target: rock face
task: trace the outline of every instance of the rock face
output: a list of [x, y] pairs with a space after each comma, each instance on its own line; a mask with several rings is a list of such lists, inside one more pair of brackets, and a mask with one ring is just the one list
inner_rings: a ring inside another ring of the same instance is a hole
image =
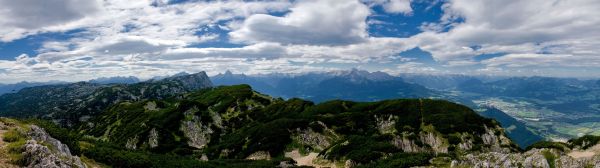
[[271, 158], [270, 154], [268, 153], [270, 152], [264, 151], [258, 151], [248, 156], [246, 159], [251, 160], [270, 160]]
[[456, 160], [452, 161], [451, 167], [465, 167], [488, 168], [519, 167], [532, 168], [552, 168], [550, 167], [565, 168], [590, 167], [600, 167], [600, 156], [595, 156], [588, 158], [579, 158], [577, 159], [569, 156], [560, 150], [543, 148], [544, 149], [533, 149], [523, 153], [513, 152], [491, 152], [475, 154], [466, 154], [460, 161]]
[[86, 167], [81, 161], [79, 157], [71, 155], [69, 148], [64, 144], [57, 140], [51, 137], [41, 128], [35, 125], [31, 125], [31, 130], [27, 133], [32, 139], [27, 141], [25, 145], [22, 147], [24, 151], [22, 153], [26, 167], [37, 168], [69, 168], [73, 167], [84, 168]]
[[149, 136], [148, 143], [150, 147], [150, 148], [154, 148], [158, 146], [158, 131], [154, 128], [149, 132]]
[[26, 167], [35, 168], [70, 168], [75, 167], [84, 168], [86, 167], [77, 156], [72, 156], [68, 154], [57, 152], [52, 151], [47, 147], [38, 143], [37, 141], [33, 140], [28, 140], [26, 144], [23, 147], [24, 150], [23, 155], [26, 163]]
[[313, 149], [317, 151], [321, 151], [330, 146], [332, 142], [336, 141], [339, 137], [335, 132], [326, 126], [323, 122], [317, 121], [318, 122], [314, 122], [319, 125], [323, 130], [322, 132], [317, 132], [312, 129], [313, 128], [303, 129], [297, 128], [295, 132], [296, 132], [294, 137], [293, 135], [293, 139], [304, 145], [310, 146]]
[[188, 137], [188, 145], [196, 148], [201, 149], [205, 147], [210, 141], [210, 136], [214, 131], [210, 128], [210, 124], [206, 124], [202, 123], [200, 117], [193, 114], [199, 110], [195, 107], [183, 112], [185, 116], [191, 117], [191, 120], [183, 121], [180, 127], [184, 134], [187, 139]]
[[126, 143], [126, 146], [124, 146], [128, 149], [133, 149], [133, 150], [137, 149], [137, 144], [139, 140], [137, 135], [133, 137], [128, 139]]
[[444, 139], [440, 136], [432, 132], [426, 132], [428, 133], [422, 132], [419, 135], [421, 141], [430, 146], [432, 150], [436, 153], [448, 153], [448, 146]]
[[[395, 135], [391, 142], [395, 146], [405, 152], [432, 152], [437, 154], [442, 153], [449, 153], [448, 149], [450, 145], [447, 139], [434, 130], [429, 130], [425, 131], [421, 131], [417, 134], [403, 131], [401, 135]], [[454, 147], [464, 151], [469, 151], [473, 149], [474, 143], [472, 136], [478, 136], [483, 141], [482, 143], [487, 147], [483, 149], [485, 151], [510, 152], [511, 148], [506, 147], [511, 145], [511, 141], [503, 134], [496, 132], [503, 131], [501, 127], [489, 128], [484, 125], [485, 133], [479, 135], [466, 133], [458, 133], [457, 136], [460, 140]], [[418, 145], [423, 144], [425, 145]]]
[[410, 140], [406, 137], [401, 137], [397, 136], [393, 138], [392, 144], [395, 146], [405, 152], [412, 152], [410, 153], [416, 152], [420, 152], [425, 150], [416, 144], [414, 140]]
[[29, 133], [27, 134], [34, 140], [40, 142], [44, 142], [49, 144], [56, 148], [57, 152], [67, 155], [71, 155], [71, 153], [67, 145], [63, 144], [59, 141], [54, 138], [50, 137], [43, 129], [35, 125], [31, 125], [30, 127], [31, 129]]
[[484, 144], [487, 145], [491, 146], [491, 150], [494, 151], [498, 152], [502, 150], [507, 150], [506, 148], [502, 148], [502, 146], [506, 146], [511, 144], [511, 143], [510, 139], [505, 136], [502, 135], [501, 132], [503, 129], [499, 127], [492, 129], [485, 126], [485, 133], [481, 137], [483, 141]]
[[396, 132], [395, 128], [394, 127], [396, 123], [396, 118], [398, 117], [393, 115], [381, 116], [377, 116], [377, 115], [375, 116], [377, 127], [378, 129], [381, 134], [391, 134]]

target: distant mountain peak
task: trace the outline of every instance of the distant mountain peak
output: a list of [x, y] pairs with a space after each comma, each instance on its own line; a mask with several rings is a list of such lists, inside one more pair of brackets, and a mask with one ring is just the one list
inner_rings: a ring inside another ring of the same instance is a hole
[[397, 79], [397, 78], [386, 73], [381, 71], [371, 72], [365, 70], [361, 70], [356, 68], [351, 68], [353, 69], [342, 71], [334, 71], [330, 73], [334, 76], [335, 76], [349, 79], [354, 82], [364, 82], [365, 80], [378, 81], [390, 80]]
[[213, 86], [213, 85], [205, 71], [202, 71], [197, 73], [185, 75], [175, 75], [171, 77], [158, 81], [156, 82], [171, 81], [176, 81], [180, 83], [186, 88], [191, 89], [208, 87]]
[[229, 76], [233, 75], [233, 73], [229, 70], [227, 70], [224, 74], [224, 75]]

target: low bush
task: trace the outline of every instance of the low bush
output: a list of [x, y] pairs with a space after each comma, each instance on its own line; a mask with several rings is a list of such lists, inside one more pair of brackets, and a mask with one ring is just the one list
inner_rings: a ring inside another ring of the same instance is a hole
[[15, 142], [24, 139], [24, 134], [19, 131], [13, 128], [13, 129], [8, 130], [6, 133], [4, 133], [3, 141], [6, 142]]

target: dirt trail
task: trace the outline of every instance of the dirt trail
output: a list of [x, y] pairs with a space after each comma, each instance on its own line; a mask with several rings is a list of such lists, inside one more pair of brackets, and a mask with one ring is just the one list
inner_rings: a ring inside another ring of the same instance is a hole
[[597, 154], [600, 154], [600, 144], [595, 145], [585, 150], [575, 150], [569, 153], [568, 155], [574, 158], [588, 158], [593, 156]]
[[296, 161], [298, 166], [310, 166], [318, 168], [327, 167], [335, 168], [337, 167], [335, 164], [331, 163], [322, 164], [312, 162], [315, 161], [317, 159], [318, 153], [316, 153], [312, 152], [305, 156], [304, 156], [301, 154], [300, 154], [299, 150], [293, 150], [293, 151], [285, 153], [285, 156], [291, 158], [295, 161]]

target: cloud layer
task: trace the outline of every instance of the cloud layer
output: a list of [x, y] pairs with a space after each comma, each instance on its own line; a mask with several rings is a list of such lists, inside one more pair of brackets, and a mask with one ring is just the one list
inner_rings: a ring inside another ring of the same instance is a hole
[[[41, 47], [32, 49], [38, 53], [33, 55], [23, 54], [11, 60], [0, 60], [0, 78], [2, 82], [14, 82], [24, 80], [82, 80], [103, 76], [130, 75], [148, 77], [186, 71], [190, 72], [204, 70], [214, 74], [229, 69], [244, 73], [300, 72], [352, 67], [366, 67], [370, 70], [382, 70], [392, 73], [456, 73], [512, 75], [584, 76], [591, 77], [600, 75], [600, 66], [600, 16], [600, 2], [595, 0], [576, 0], [562, 1], [534, 0], [526, 1], [514, 0], [502, 1], [488, 0], [476, 1], [464, 0], [432, 1], [410, 0], [335, 0], [277, 1], [193, 1], [173, 3], [168, 1], [88, 0], [50, 0], [44, 1], [22, 0], [16, 1], [0, 0], [0, 43], [8, 44], [27, 37], [58, 33], [71, 33], [69, 38], [43, 41]], [[439, 18], [421, 23], [418, 27], [422, 31], [405, 38], [373, 36], [369, 30], [374, 24], [385, 25], [391, 28], [401, 28], [408, 19], [419, 19], [428, 10], [438, 10], [443, 14]], [[417, 56], [433, 58], [434, 62], [424, 62], [406, 57], [404, 52], [417, 48], [429, 54]], [[563, 74], [545, 70], [562, 68], [586, 73]], [[372, 18], [383, 15], [396, 22], [383, 22]]]
[[344, 45], [362, 42], [368, 35], [366, 31], [367, 24], [365, 22], [366, 18], [370, 15], [370, 11], [368, 7], [357, 1], [347, 1], [335, 0], [327, 1], [310, 0], [306, 1], [299, 1], [292, 7], [287, 15], [280, 17], [263, 14], [256, 14], [249, 17], [245, 20], [240, 28], [230, 33], [230, 35], [233, 41], [256, 43], [259, 42], [275, 42], [285, 44], [335, 45]]

